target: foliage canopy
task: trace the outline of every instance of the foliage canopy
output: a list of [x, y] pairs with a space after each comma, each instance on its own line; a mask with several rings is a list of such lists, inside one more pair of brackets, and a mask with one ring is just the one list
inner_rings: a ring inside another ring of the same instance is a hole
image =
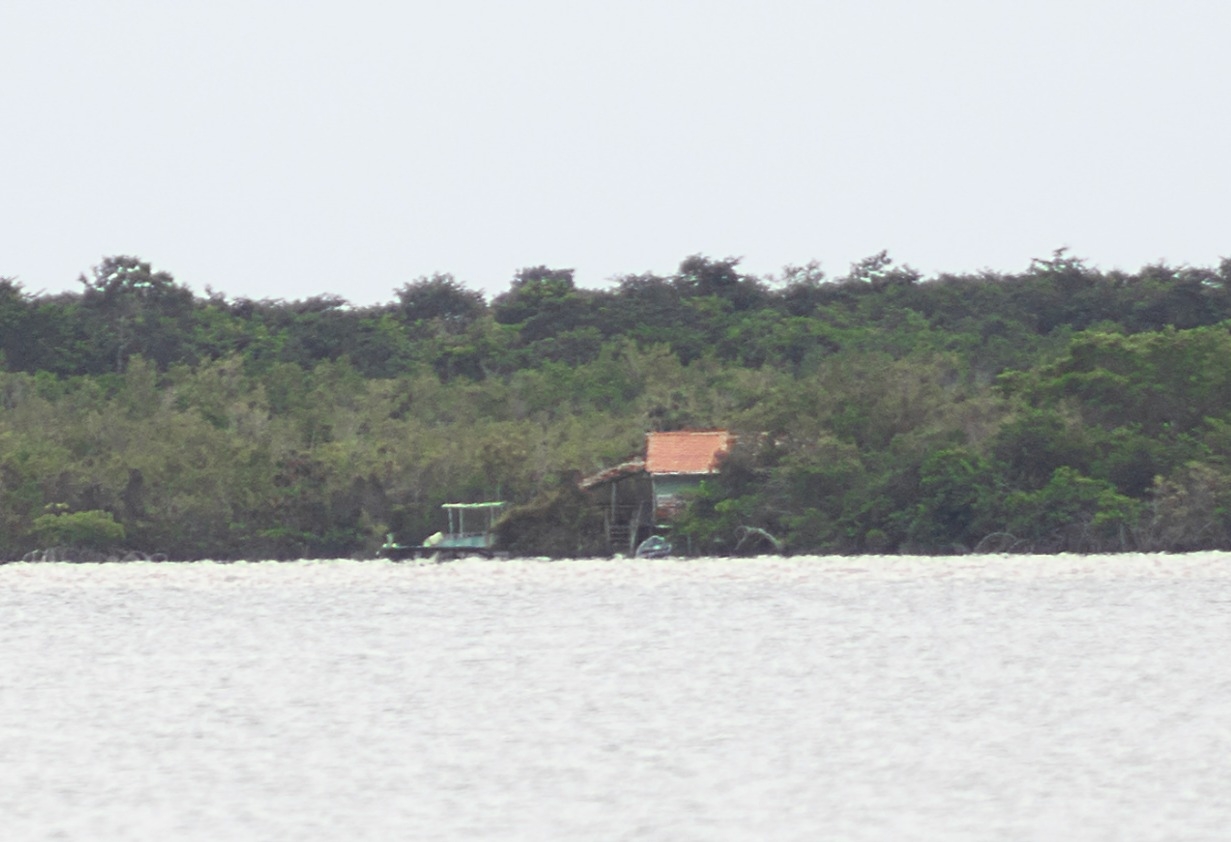
[[[1231, 548], [1231, 260], [1214, 269], [1151, 265], [1134, 274], [1101, 272], [1062, 251], [1016, 275], [942, 275], [928, 280], [880, 252], [830, 281], [815, 263], [763, 279], [744, 274], [736, 258], [687, 257], [673, 276], [629, 275], [600, 290], [577, 288], [571, 269], [523, 268], [492, 302], [445, 273], [409, 281], [384, 305], [356, 309], [335, 295], [290, 302], [199, 296], [134, 256], [104, 257], [75, 294], [31, 295], [14, 279], [0, 278], [0, 558], [56, 543], [134, 546], [180, 559], [370, 555], [390, 530], [416, 541], [440, 528], [440, 502], [500, 498], [547, 513], [576, 532], [594, 528], [572, 484], [577, 476], [617, 463], [637, 451], [646, 430], [726, 426], [742, 436], [722, 471], [705, 482], [678, 529], [699, 551], [736, 552], [753, 529], [778, 537], [791, 552], [951, 552], [977, 548], [1046, 551]], [[551, 544], [589, 553], [594, 544], [556, 529]], [[534, 535], [517, 534], [518, 548], [533, 551]]]

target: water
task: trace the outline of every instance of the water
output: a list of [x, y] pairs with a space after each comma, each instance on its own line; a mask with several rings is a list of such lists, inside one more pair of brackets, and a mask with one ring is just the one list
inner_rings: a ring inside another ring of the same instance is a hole
[[1224, 839], [1231, 824], [1231, 559], [1217, 553], [1185, 556], [769, 559], [746, 561], [463, 562], [423, 566], [387, 563], [10, 565], [0, 568], [0, 838], [7, 840], [324, 840], [409, 839], [574, 840]]

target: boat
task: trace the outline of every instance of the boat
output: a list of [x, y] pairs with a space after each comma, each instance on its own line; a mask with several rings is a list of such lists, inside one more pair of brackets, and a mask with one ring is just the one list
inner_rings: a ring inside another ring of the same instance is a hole
[[505, 555], [493, 549], [495, 541], [494, 527], [507, 505], [503, 500], [477, 503], [446, 503], [442, 505], [447, 515], [448, 531], [435, 533], [420, 544], [398, 544], [391, 532], [378, 552], [379, 557], [395, 560], [422, 558], [442, 561], [471, 556], [487, 558], [505, 557]]
[[651, 535], [636, 548], [634, 557], [644, 559], [666, 558], [672, 555], [673, 547], [668, 539], [659, 535]]

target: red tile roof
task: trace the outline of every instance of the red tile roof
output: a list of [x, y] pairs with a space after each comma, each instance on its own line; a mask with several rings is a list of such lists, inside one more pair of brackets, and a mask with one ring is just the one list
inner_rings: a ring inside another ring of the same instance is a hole
[[675, 432], [652, 432], [647, 434], [645, 468], [650, 474], [704, 474], [716, 471], [721, 456], [728, 452], [734, 441], [734, 436], [726, 431], [679, 431]]

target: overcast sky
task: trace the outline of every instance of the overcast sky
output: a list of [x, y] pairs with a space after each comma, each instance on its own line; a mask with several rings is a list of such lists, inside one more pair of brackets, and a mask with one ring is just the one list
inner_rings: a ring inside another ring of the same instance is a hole
[[359, 304], [391, 301], [400, 285], [439, 270], [487, 293], [503, 291], [521, 266], [574, 267], [579, 285], [598, 288], [624, 273], [671, 273], [687, 255], [742, 256], [744, 269], [761, 275], [816, 259], [831, 277], [880, 249], [924, 272], [1019, 271], [1063, 245], [1100, 268], [1136, 269], [1154, 261], [1214, 267], [1231, 249], [1231, 6], [1227, 0], [509, 0], [285, 0], [5, 0], [0, 6], [0, 276], [16, 277], [31, 292], [77, 289], [76, 278], [108, 255], [135, 254], [201, 293], [208, 286], [230, 297], [297, 299], [330, 292]]

